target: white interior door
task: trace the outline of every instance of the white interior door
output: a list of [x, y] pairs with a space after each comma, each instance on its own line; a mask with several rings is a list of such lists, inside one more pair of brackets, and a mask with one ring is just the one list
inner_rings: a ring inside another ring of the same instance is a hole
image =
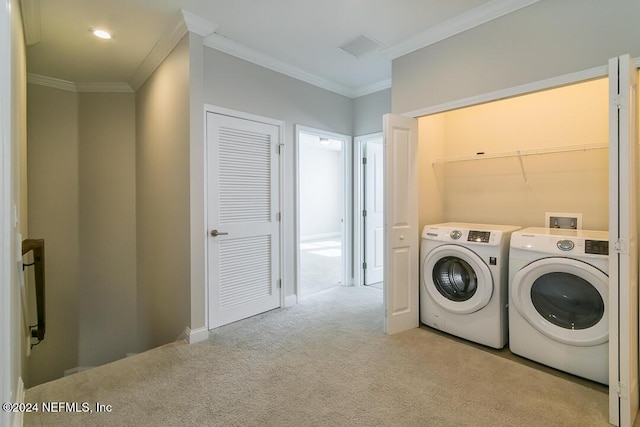
[[384, 261], [384, 147], [382, 142], [367, 141], [365, 145], [365, 156], [366, 160], [365, 171], [365, 214], [364, 219], [365, 229], [364, 236], [365, 248], [364, 252], [365, 272], [364, 285], [371, 285], [383, 281]]
[[279, 126], [208, 112], [207, 118], [208, 211], [207, 216], [209, 234], [208, 251], [209, 326], [213, 328], [257, 314], [280, 306], [280, 220], [278, 212], [279, 202]]
[[638, 280], [636, 164], [637, 122], [637, 72], [630, 57], [627, 55], [609, 60], [610, 104], [610, 163], [609, 167], [610, 205], [610, 243], [609, 300], [611, 304], [610, 317], [610, 340], [609, 345], [610, 371], [609, 375], [610, 423], [620, 426], [633, 426], [638, 409]]
[[384, 135], [385, 175], [384, 185], [385, 205], [385, 261], [384, 282], [385, 332], [391, 334], [418, 327], [419, 323], [419, 271], [418, 188], [418, 172], [417, 168], [418, 152], [418, 123], [416, 119], [390, 114], [385, 114], [383, 120]]

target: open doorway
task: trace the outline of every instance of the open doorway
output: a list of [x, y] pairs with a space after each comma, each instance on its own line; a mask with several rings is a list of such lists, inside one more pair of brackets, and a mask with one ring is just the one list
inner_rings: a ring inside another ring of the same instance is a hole
[[350, 237], [351, 199], [350, 137], [320, 130], [299, 126], [295, 129], [297, 133], [297, 251], [298, 297], [300, 298], [338, 286], [350, 284], [351, 241]]

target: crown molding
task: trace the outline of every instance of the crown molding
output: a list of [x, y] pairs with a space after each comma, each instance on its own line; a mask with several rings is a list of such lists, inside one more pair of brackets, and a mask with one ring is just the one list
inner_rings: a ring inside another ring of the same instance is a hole
[[379, 82], [358, 88], [353, 91], [353, 98], [355, 98], [371, 94], [383, 90], [392, 88], [392, 79], [386, 79]]
[[205, 19], [187, 11], [181, 9], [175, 16], [173, 21], [168, 30], [159, 39], [140, 65], [129, 82], [129, 86], [136, 92], [156, 69], [166, 58], [184, 36], [188, 32], [192, 32], [201, 36], [205, 37], [214, 33], [218, 26]]
[[94, 92], [117, 93], [133, 93], [134, 91], [128, 83], [122, 82], [77, 82], [75, 84], [78, 92]]
[[271, 70], [305, 82], [347, 97], [353, 97], [353, 89], [305, 71], [261, 53], [250, 48], [245, 45], [214, 33], [204, 39], [205, 46], [212, 48]]
[[68, 81], [40, 75], [28, 73], [27, 76], [27, 83], [32, 84], [63, 90], [72, 92], [76, 92], [78, 91], [75, 83]]
[[219, 25], [213, 23], [199, 16], [182, 9], [180, 10], [182, 17], [189, 32], [192, 32], [201, 36], [206, 37], [214, 33], [218, 29]]
[[487, 3], [450, 19], [402, 42], [381, 51], [382, 55], [392, 60], [461, 33], [495, 19], [536, 3], [541, 0], [493, 0]]
[[83, 92], [128, 93], [132, 93], [133, 91], [129, 84], [120, 82], [84, 82], [76, 83], [60, 79], [29, 73], [27, 76], [27, 83], [73, 92]]
[[175, 16], [173, 21], [169, 28], [159, 39], [140, 65], [129, 82], [129, 84], [134, 91], [137, 91], [148, 78], [170, 53], [188, 31], [188, 29], [182, 11], [179, 11]]

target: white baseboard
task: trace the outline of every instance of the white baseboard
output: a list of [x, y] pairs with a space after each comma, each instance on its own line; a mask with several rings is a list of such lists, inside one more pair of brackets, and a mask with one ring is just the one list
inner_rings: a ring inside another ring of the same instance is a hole
[[301, 242], [306, 242], [310, 241], [327, 239], [336, 238], [340, 238], [341, 234], [340, 232], [334, 232], [330, 233], [327, 233], [301, 236], [300, 239]]
[[297, 294], [293, 294], [285, 297], [284, 306], [284, 307], [288, 307], [292, 306], [297, 305], [298, 301]]
[[88, 366], [90, 367], [77, 367], [66, 370], [65, 370], [63, 374], [65, 377], [71, 375], [84, 371], [88, 370], [93, 368], [93, 366]]
[[194, 344], [199, 342], [206, 341], [209, 337], [209, 332], [206, 327], [202, 327], [192, 330], [187, 326], [185, 329], [178, 339], [178, 340], [182, 340], [190, 344]]
[[[18, 382], [16, 390], [16, 403], [24, 403], [25, 394], [24, 383], [21, 377], [18, 377]], [[15, 412], [13, 420], [13, 427], [23, 427], [23, 412]]]

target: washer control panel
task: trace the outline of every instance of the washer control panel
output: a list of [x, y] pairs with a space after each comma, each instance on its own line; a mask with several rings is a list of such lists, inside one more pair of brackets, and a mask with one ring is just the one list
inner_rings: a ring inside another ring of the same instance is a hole
[[454, 230], [450, 232], [450, 235], [451, 239], [456, 240], [460, 239], [462, 236], [462, 232], [459, 230]]
[[563, 251], [568, 251], [572, 250], [575, 246], [574, 242], [573, 241], [568, 239], [563, 239], [565, 240], [559, 240], [557, 243], [557, 248]]
[[585, 240], [585, 253], [589, 254], [604, 255], [609, 255], [609, 242], [601, 240]]
[[480, 231], [470, 230], [468, 236], [467, 241], [471, 242], [484, 243], [489, 243], [490, 239], [491, 232], [487, 231]]

